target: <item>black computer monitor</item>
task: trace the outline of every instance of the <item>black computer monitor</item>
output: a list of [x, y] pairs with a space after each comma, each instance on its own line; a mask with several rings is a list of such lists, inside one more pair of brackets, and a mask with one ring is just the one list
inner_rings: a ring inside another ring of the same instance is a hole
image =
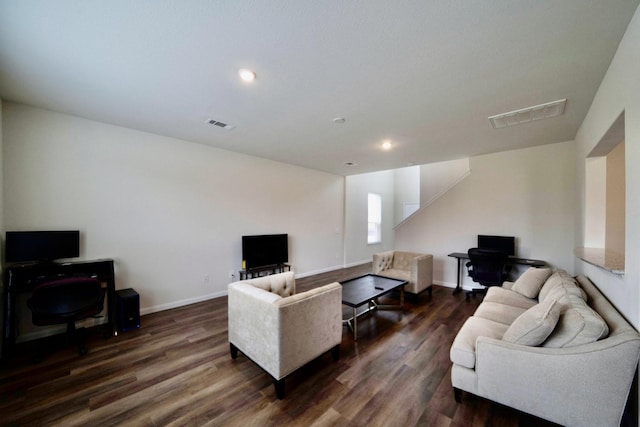
[[494, 249], [506, 251], [508, 255], [515, 256], [515, 236], [506, 236], [484, 235], [477, 235], [477, 247], [485, 249]]
[[6, 231], [6, 240], [5, 254], [7, 262], [53, 261], [59, 259], [79, 257], [80, 251], [80, 245], [79, 230], [69, 230], [59, 231]]

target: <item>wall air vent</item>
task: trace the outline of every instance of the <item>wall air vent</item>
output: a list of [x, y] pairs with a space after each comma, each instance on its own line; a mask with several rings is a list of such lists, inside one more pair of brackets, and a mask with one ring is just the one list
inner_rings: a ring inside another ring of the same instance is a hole
[[543, 119], [559, 116], [559, 115], [563, 114], [566, 102], [566, 99], [562, 99], [556, 101], [525, 108], [489, 117], [489, 119], [493, 127], [497, 129]]
[[205, 123], [219, 127], [230, 131], [231, 130], [232, 130], [236, 127], [213, 119], [207, 119], [205, 122]]

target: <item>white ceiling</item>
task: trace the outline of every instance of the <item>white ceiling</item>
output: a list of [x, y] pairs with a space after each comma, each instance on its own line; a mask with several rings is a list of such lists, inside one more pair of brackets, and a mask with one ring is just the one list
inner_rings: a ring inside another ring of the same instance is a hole
[[[573, 140], [637, 5], [639, 0], [408, 0], [404, 1], [290, 0], [173, 0], [60, 0], [54, 1], [0, 0], [0, 98], [8, 100], [341, 175], [349, 175], [466, 157], [486, 153]], [[487, 117], [567, 97], [564, 116], [494, 130]], [[257, 72], [257, 79], [251, 86], [240, 82], [236, 71], [244, 66]], [[203, 123], [208, 117], [236, 126], [232, 132]], [[379, 149], [384, 138], [392, 140], [395, 146], [389, 153]], [[347, 118], [344, 124], [333, 123], [335, 117]]]

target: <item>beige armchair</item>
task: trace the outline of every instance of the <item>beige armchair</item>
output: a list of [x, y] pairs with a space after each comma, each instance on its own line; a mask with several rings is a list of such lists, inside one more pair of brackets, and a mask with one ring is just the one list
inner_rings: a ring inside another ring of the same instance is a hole
[[429, 254], [425, 254], [401, 251], [389, 251], [373, 254], [373, 260], [372, 273], [387, 277], [404, 280], [409, 282], [405, 287], [405, 291], [414, 294], [418, 294], [426, 289], [432, 295], [433, 269], [433, 256]]
[[342, 286], [337, 282], [297, 294], [295, 292], [295, 281], [293, 272], [286, 272], [228, 284], [228, 328], [231, 356], [235, 360], [239, 350], [273, 378], [277, 397], [282, 400], [285, 393], [284, 382], [287, 375], [331, 349], [334, 360], [339, 358], [339, 348], [342, 338]]

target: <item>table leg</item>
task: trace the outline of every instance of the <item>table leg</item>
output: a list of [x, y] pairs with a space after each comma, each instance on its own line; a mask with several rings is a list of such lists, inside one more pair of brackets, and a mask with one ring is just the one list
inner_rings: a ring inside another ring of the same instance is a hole
[[456, 287], [453, 292], [453, 296], [454, 295], [461, 291], [461, 269], [460, 271], [461, 265], [461, 258], [457, 258], [457, 282]]
[[357, 308], [355, 307], [353, 307], [353, 331], [354, 341], [357, 341]]

